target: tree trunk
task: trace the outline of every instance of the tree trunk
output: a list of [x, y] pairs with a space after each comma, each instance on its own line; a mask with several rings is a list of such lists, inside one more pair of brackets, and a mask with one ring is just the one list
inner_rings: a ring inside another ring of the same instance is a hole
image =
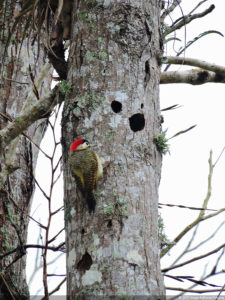
[[[18, 252], [3, 257], [0, 261], [0, 299], [19, 299], [28, 298], [29, 294], [25, 276], [25, 252], [22, 245], [26, 243], [29, 211], [34, 188], [34, 178], [33, 176], [37, 160], [38, 150], [25, 136], [21, 136], [12, 141], [5, 151], [3, 156], [0, 161], [0, 251], [3, 256], [13, 249], [18, 248]], [[0, 53], [1, 59], [1, 79], [0, 92], [1, 96], [0, 107], [0, 130], [8, 125], [12, 119], [17, 118], [25, 104], [30, 105], [27, 101], [29, 95], [32, 90], [33, 86], [29, 72], [29, 64], [35, 79], [37, 77], [46, 60], [43, 50], [39, 49], [36, 42], [29, 49], [29, 55], [27, 49], [27, 39], [25, 39], [22, 47], [20, 49], [20, 44], [24, 30], [23, 26], [14, 34], [3, 58], [6, 43], [12, 24], [14, 14], [19, 8], [15, 1], [9, 1], [4, 5], [7, 5], [7, 14], [4, 20], [5, 30], [3, 28], [0, 33], [1, 41]], [[40, 145], [46, 126], [46, 120], [44, 119], [32, 125], [26, 133], [37, 145]], [[39, 95], [42, 96], [49, 87], [51, 78], [45, 78], [45, 82], [41, 86], [39, 90]], [[33, 38], [31, 34], [30, 41]]]
[[[70, 99], [65, 102], [62, 124], [62, 135], [64, 166], [65, 211], [66, 227], [68, 295], [72, 297], [90, 294], [101, 295], [162, 295], [164, 291], [162, 277], [160, 271], [157, 221], [158, 217], [158, 189], [161, 167], [161, 156], [157, 151], [152, 139], [160, 133], [159, 86], [160, 72], [156, 57], [160, 52], [159, 19], [159, 8], [157, 0], [116, 1], [112, 0], [100, 1], [75, 1], [71, 46], [70, 50], [68, 79], [74, 86]], [[94, 214], [89, 214], [85, 201], [77, 191], [76, 186], [68, 165], [68, 156], [71, 144], [77, 137], [83, 137], [98, 146], [94, 148], [103, 161], [104, 169], [103, 179], [99, 181], [98, 188], [96, 192], [97, 206]]]

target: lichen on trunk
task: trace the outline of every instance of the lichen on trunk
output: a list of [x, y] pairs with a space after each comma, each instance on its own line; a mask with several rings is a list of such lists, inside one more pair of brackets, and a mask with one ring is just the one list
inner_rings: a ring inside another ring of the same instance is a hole
[[[109, 1], [75, 1], [73, 16], [74, 14], [68, 69], [68, 81], [75, 84], [70, 97], [65, 103], [62, 122], [62, 136], [64, 167], [65, 212], [66, 226], [67, 266], [68, 296], [92, 294], [99, 295], [160, 295], [164, 293], [162, 278], [160, 273], [157, 223], [158, 213], [157, 204], [161, 165], [161, 156], [152, 140], [160, 133], [159, 86], [159, 77], [160, 73], [157, 59], [160, 49], [158, 1]], [[96, 194], [97, 204], [95, 214], [89, 214], [85, 201], [78, 192], [68, 164], [68, 157], [71, 143], [78, 137], [83, 137], [96, 146], [95, 150], [102, 159], [104, 168], [103, 178], [99, 182]]]

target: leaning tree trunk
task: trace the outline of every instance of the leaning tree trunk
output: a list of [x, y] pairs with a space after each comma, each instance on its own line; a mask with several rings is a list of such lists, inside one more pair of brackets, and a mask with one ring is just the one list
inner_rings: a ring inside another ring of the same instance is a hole
[[[157, 205], [161, 166], [161, 156], [157, 151], [152, 139], [160, 133], [159, 86], [159, 67], [156, 59], [160, 51], [159, 20], [159, 8], [157, 0], [116, 1], [112, 0], [100, 1], [75, 1], [70, 53], [68, 79], [74, 86], [70, 99], [65, 102], [62, 124], [65, 191], [65, 209], [66, 229], [68, 294], [72, 299], [75, 295], [80, 299], [81, 295], [89, 294], [102, 295], [162, 295], [164, 291], [162, 277], [160, 272], [158, 234], [157, 226], [158, 210]], [[95, 149], [103, 161], [104, 167], [104, 175], [98, 186], [96, 194], [97, 204], [95, 214], [89, 214], [86, 203], [77, 192], [76, 186], [68, 165], [68, 157], [71, 143], [78, 137], [84, 137], [97, 146]]]
[[[22, 246], [26, 243], [29, 211], [34, 188], [34, 178], [33, 176], [37, 160], [38, 150], [31, 142], [29, 138], [38, 145], [40, 145], [46, 125], [46, 120], [44, 119], [29, 127], [31, 128], [25, 133], [29, 137], [21, 136], [12, 141], [9, 146], [5, 149], [0, 161], [0, 259], [0, 299], [19, 299], [28, 298], [29, 292], [26, 284], [25, 273], [25, 251]], [[12, 24], [14, 13], [21, 8], [17, 6], [16, 1], [8, 1], [3, 4], [7, 6], [7, 14], [4, 20], [4, 28], [1, 26], [0, 39], [1, 75], [0, 96], [0, 129], [2, 129], [10, 123], [10, 120], [17, 118], [22, 109], [31, 104], [30, 101], [38, 101], [31, 93], [33, 87], [29, 70], [29, 64], [35, 79], [38, 75], [46, 60], [42, 50], [38, 50], [38, 46], [36, 42], [29, 49], [29, 55], [27, 49], [27, 39], [25, 39], [22, 47], [20, 49], [20, 44], [24, 31], [22, 25], [13, 36], [4, 56], [5, 47]], [[50, 78], [45, 78], [45, 81], [39, 89], [40, 98], [50, 87]], [[19, 248], [17, 252], [10, 255], [6, 254], [15, 248]], [[29, 42], [33, 39], [31, 34]]]

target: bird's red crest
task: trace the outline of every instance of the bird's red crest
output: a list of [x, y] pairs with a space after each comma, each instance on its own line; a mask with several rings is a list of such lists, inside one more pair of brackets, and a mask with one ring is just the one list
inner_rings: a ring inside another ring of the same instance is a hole
[[83, 143], [84, 140], [81, 138], [77, 139], [76, 142], [75, 140], [71, 146], [71, 150], [74, 151], [76, 150], [79, 145]]

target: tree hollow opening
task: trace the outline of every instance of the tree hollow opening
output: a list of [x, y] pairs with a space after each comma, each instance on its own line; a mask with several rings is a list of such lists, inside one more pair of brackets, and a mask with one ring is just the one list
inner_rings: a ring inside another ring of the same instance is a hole
[[113, 102], [112, 100], [111, 106], [112, 110], [114, 111], [112, 112], [119, 113], [122, 109], [122, 104], [118, 101], [114, 100]]
[[82, 257], [80, 261], [78, 262], [77, 267], [78, 270], [83, 271], [89, 270], [93, 262], [91, 257], [87, 251]]
[[134, 114], [131, 118], [130, 116], [129, 121], [131, 130], [135, 132], [138, 131], [143, 130], [143, 129], [145, 125], [145, 119], [143, 114], [137, 113], [138, 114]]

